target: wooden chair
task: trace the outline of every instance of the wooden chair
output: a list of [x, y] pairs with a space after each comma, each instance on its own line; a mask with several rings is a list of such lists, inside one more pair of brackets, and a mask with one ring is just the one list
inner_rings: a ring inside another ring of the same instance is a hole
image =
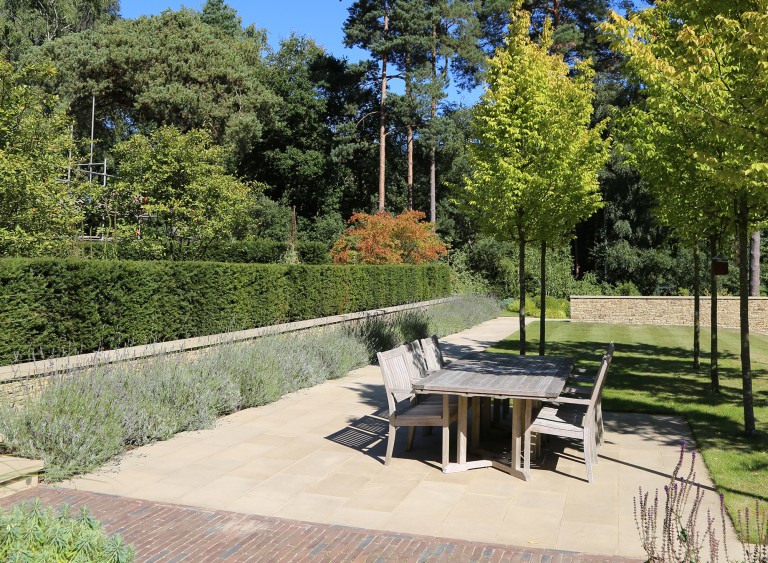
[[527, 432], [573, 438], [582, 439], [588, 481], [593, 482], [592, 464], [597, 462], [597, 438], [598, 434], [597, 413], [610, 360], [607, 354], [602, 360], [595, 384], [592, 390], [590, 398], [585, 402], [583, 398], [558, 397], [557, 403], [545, 403], [537, 415]]
[[[591, 386], [572, 386], [566, 385], [563, 390], [560, 397], [571, 399], [582, 399], [584, 405], [588, 404], [590, 398], [596, 381], [598, 377], [598, 374], [590, 376], [585, 376], [576, 381], [591, 384]], [[602, 397], [600, 397], [596, 406], [597, 436], [598, 445], [603, 445], [604, 441], [604, 427], [601, 402]], [[611, 342], [605, 356], [610, 367], [612, 361], [615, 347], [613, 342]], [[559, 397], [555, 402], [562, 402]], [[570, 377], [567, 383], [571, 381]]]
[[445, 366], [447, 362], [444, 359], [437, 336], [435, 335], [428, 338], [422, 339], [420, 341], [428, 372], [440, 369]]
[[[578, 369], [575, 373], [571, 373], [568, 378], [566, 385], [572, 384], [581, 385], [586, 385], [591, 386], [595, 383], [597, 376], [596, 374], [587, 374], [585, 369]], [[612, 359], [614, 350], [614, 343], [611, 342], [606, 353], [609, 358], [609, 364]], [[589, 394], [589, 390], [587, 390], [587, 395]]]
[[411, 449], [416, 427], [442, 427], [442, 463], [445, 468], [449, 460], [449, 424], [457, 418], [457, 406], [450, 403], [448, 395], [441, 397], [442, 401], [432, 401], [417, 403], [412, 387], [412, 381], [415, 376], [413, 362], [405, 345], [389, 351], [377, 353], [387, 396], [389, 412], [389, 429], [385, 465], [390, 465], [397, 427], [409, 427], [407, 451]]
[[427, 377], [429, 370], [427, 361], [423, 349], [419, 340], [415, 340], [407, 344], [404, 344], [409, 355], [409, 359], [412, 366], [412, 375], [418, 378]]

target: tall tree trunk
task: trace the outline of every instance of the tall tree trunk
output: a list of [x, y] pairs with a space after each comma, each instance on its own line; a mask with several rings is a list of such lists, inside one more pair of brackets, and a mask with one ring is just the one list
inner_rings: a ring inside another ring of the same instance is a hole
[[[410, 115], [408, 115], [407, 136], [407, 179], [408, 207], [409, 211], [413, 209], [413, 145], [413, 127], [410, 121]], [[406, 97], [410, 109], [412, 102], [413, 97], [411, 80], [411, 58], [409, 52], [405, 59], [405, 75]]]
[[519, 299], [519, 317], [520, 351], [520, 355], [526, 355], [526, 331], [525, 322], [526, 318], [525, 303], [525, 238], [520, 231], [518, 234], [519, 246], [519, 288], [520, 294]]
[[[434, 134], [434, 124], [437, 114], [437, 108], [438, 96], [433, 90], [431, 101], [431, 120], [430, 122], [433, 127], [430, 143], [430, 222], [436, 223], [436, 145], [437, 141]], [[433, 22], [432, 33], [432, 52], [431, 67], [433, 86], [437, 81], [437, 22]]]
[[751, 267], [750, 286], [750, 296], [760, 296], [761, 268], [760, 264], [761, 256], [761, 235], [760, 231], [754, 231], [751, 236], [751, 244], [750, 263]]
[[541, 241], [541, 247], [540, 282], [540, 324], [539, 347], [539, 355], [543, 357], [546, 353], [546, 344], [545, 340], [546, 332], [545, 326], [546, 312], [546, 250], [547, 246], [545, 241]]
[[694, 330], [693, 353], [694, 353], [693, 364], [694, 370], [700, 370], [700, 333], [701, 333], [700, 318], [700, 254], [698, 241], [696, 241], [693, 248], [694, 264]]
[[553, 29], [557, 29], [561, 23], [561, 4], [560, 0], [553, 0], [553, 6], [552, 8], [553, 16], [552, 20], [553, 24]]
[[[379, 181], [378, 190], [379, 194], [378, 211], [384, 211], [385, 207], [385, 178], [386, 156], [386, 105], [387, 83], [387, 65], [388, 59], [386, 53], [382, 57], [381, 85], [379, 136], [380, 147], [379, 148]], [[389, 12], [385, 9], [383, 33], [387, 35], [389, 28]]]
[[717, 238], [713, 234], [710, 238], [710, 261], [711, 265], [710, 272], [710, 318], [711, 334], [710, 357], [710, 375], [712, 392], [716, 393], [720, 393], [718, 363], [718, 321], [717, 317], [718, 301], [718, 289], [717, 278], [714, 266], [714, 259], [717, 253]]
[[751, 437], [755, 432], [755, 425], [752, 384], [751, 363], [749, 333], [749, 263], [748, 258], [749, 254], [748, 211], [746, 197], [742, 195], [739, 201], [738, 224], [738, 231], [740, 251], [739, 274], [740, 302], [741, 361], [745, 434]]
[[412, 125], [407, 125], [407, 155], [408, 165], [407, 174], [408, 210], [413, 210], [413, 202], [414, 186], [413, 179], [414, 175], [413, 170], [413, 129]]

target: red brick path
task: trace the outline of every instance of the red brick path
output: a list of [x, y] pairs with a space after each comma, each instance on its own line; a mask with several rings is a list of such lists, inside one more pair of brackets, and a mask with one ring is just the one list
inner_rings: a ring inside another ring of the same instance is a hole
[[76, 508], [86, 504], [110, 533], [120, 533], [125, 541], [136, 548], [137, 561], [149, 563], [160, 562], [224, 561], [229, 562], [261, 561], [265, 562], [310, 560], [320, 562], [471, 562], [588, 563], [637, 561], [628, 558], [594, 556], [571, 552], [525, 548], [361, 529], [335, 525], [328, 525], [153, 502], [130, 498], [43, 486], [0, 500], [0, 506], [10, 506], [22, 499], [38, 497], [46, 504], [57, 506], [65, 502]]

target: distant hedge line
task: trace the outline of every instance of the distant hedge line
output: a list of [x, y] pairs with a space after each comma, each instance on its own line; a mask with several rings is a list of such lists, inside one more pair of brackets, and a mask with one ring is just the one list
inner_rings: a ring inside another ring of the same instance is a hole
[[[280, 263], [288, 250], [288, 243], [270, 240], [254, 240], [252, 241], [221, 242], [205, 247], [179, 245], [173, 248], [173, 256], [165, 256], [163, 248], [138, 241], [132, 242], [78, 242], [77, 247], [86, 258], [107, 258], [123, 260], [156, 260], [171, 259], [175, 261], [194, 260], [201, 260], [223, 262], [269, 264]], [[301, 263], [315, 265], [331, 263], [327, 245], [315, 242], [298, 242], [297, 250]]]
[[191, 337], [396, 305], [441, 297], [450, 294], [449, 268], [441, 264], [422, 266], [297, 266], [200, 262], [76, 260], [0, 258], [0, 365], [42, 356], [56, 356]]

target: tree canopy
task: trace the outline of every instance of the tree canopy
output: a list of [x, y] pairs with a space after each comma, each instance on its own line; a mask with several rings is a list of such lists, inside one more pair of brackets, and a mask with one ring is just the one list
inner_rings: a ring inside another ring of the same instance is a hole
[[529, 37], [530, 20], [527, 12], [517, 11], [511, 23], [504, 47], [499, 49], [489, 63], [488, 76], [489, 86], [474, 112], [472, 142], [469, 149], [469, 175], [458, 197], [463, 206], [488, 233], [519, 242], [521, 302], [521, 353], [525, 353], [524, 321], [525, 317], [525, 244], [530, 241], [554, 242], [563, 238], [578, 222], [592, 214], [601, 203], [597, 173], [607, 157], [609, 145], [601, 137], [603, 126], [591, 127], [592, 107], [592, 72], [587, 63], [578, 63], [574, 77], [561, 56], [548, 53], [550, 34], [546, 28], [541, 43], [534, 43]]
[[67, 116], [57, 104], [57, 100], [36, 87], [29, 87], [28, 82], [39, 82], [54, 72], [51, 67], [28, 67], [16, 68], [10, 63], [0, 59], [0, 177], [0, 255], [42, 255], [60, 252], [68, 246], [81, 225], [82, 214], [77, 204], [77, 189], [67, 184], [68, 151], [73, 148]]
[[[740, 249], [739, 280], [741, 302], [742, 368], [745, 432], [750, 435], [755, 432], [751, 378], [748, 308], [749, 284], [749, 233], [768, 219], [768, 109], [763, 101], [768, 79], [759, 69], [768, 68], [768, 16], [764, 0], [748, 0], [726, 3], [712, 1], [660, 0], [655, 7], [625, 18], [615, 13], [603, 26], [615, 49], [628, 57], [628, 68], [640, 78], [647, 88], [647, 107], [652, 119], [674, 130], [678, 128], [691, 133], [683, 141], [697, 174], [708, 180], [709, 195], [737, 228]], [[654, 150], [669, 151], [670, 145], [655, 144], [637, 147], [646, 153]], [[677, 188], [689, 191], [688, 198], [695, 198], [697, 186], [682, 182]], [[704, 218], [710, 230], [722, 215], [716, 214]]]

